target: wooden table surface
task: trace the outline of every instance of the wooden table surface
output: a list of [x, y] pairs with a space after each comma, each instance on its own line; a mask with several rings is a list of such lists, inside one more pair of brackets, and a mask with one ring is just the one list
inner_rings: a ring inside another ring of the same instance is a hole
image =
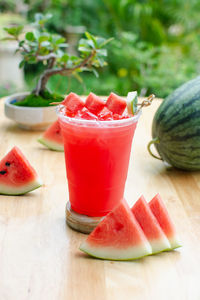
[[147, 257], [137, 261], [123, 262], [104, 261], [87, 257], [78, 250], [80, 243], [86, 236], [72, 230], [66, 226], [65, 217], [65, 205], [68, 198], [64, 159], [64, 154], [47, 150], [36, 142], [40, 132], [30, 132], [21, 130], [11, 121], [5, 118], [3, 112], [3, 101], [0, 101], [0, 158], [15, 145], [19, 146], [38, 172], [44, 183], [43, 187], [24, 196], [0, 196], [0, 300], [61, 300], [65, 299], [76, 300], [130, 300], [170, 300], [200, 300], [200, 174], [183, 172], [167, 168], [162, 162], [152, 158], [147, 151], [146, 146], [151, 137], [151, 124], [154, 113], [161, 101], [155, 100], [151, 107], [144, 109], [137, 128], [133, 145], [125, 195], [128, 202], [131, 206], [143, 192], [148, 201], [159, 191], [175, 223], [182, 241], [183, 247], [178, 250]]

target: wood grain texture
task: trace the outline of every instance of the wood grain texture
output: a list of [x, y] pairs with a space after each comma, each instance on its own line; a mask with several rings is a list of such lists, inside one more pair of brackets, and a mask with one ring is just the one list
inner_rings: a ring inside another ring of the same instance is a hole
[[159, 101], [155, 101], [150, 108], [144, 109], [135, 134], [125, 195], [128, 202], [131, 206], [143, 192], [148, 201], [159, 191], [175, 223], [184, 246], [179, 250], [147, 257], [134, 262], [112, 262], [89, 258], [78, 250], [80, 243], [87, 236], [72, 230], [66, 226], [65, 217], [65, 207], [68, 197], [63, 153], [47, 150], [36, 142], [41, 132], [28, 132], [21, 130], [13, 123], [4, 117], [3, 110], [3, 101], [0, 101], [0, 139], [1, 143], [0, 152], [0, 158], [16, 144], [24, 153], [38, 172], [44, 183], [43, 187], [25, 196], [0, 196], [0, 300], [62, 300], [66, 299], [75, 300], [125, 300], [152, 300], [200, 300], [200, 287], [199, 283], [200, 271], [200, 172], [190, 173], [175, 170], [168, 168], [161, 162], [152, 158], [147, 151], [146, 146], [151, 137], [151, 124], [154, 113], [160, 103]]

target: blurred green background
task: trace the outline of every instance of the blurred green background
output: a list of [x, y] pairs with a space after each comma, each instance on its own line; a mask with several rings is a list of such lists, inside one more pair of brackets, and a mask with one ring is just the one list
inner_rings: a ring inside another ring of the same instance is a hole
[[[86, 94], [90, 91], [102, 95], [106, 95], [113, 91], [121, 95], [125, 95], [131, 90], [137, 90], [143, 96], [153, 93], [158, 97], [165, 97], [174, 89], [184, 82], [200, 74], [200, 20], [199, 16], [200, 6], [200, 0], [152, 0], [147, 1], [125, 0], [26, 0], [22, 1], [6, 0], [0, 0], [0, 24], [1, 28], [10, 23], [27, 23], [32, 22], [35, 12], [50, 13], [54, 16], [48, 24], [50, 30], [66, 36], [69, 42], [75, 45], [77, 37], [79, 40], [85, 29], [95, 35], [100, 35], [106, 38], [115, 37], [108, 47], [108, 66], [101, 70], [99, 78], [89, 73], [82, 74], [83, 83], [78, 82], [75, 78], [65, 78], [58, 75], [52, 78], [49, 83], [49, 88], [62, 94], [73, 91], [79, 94]], [[25, 79], [28, 90], [33, 87], [40, 71], [40, 66], [25, 66]], [[4, 86], [0, 85], [0, 96], [18, 89], [10, 85]]]

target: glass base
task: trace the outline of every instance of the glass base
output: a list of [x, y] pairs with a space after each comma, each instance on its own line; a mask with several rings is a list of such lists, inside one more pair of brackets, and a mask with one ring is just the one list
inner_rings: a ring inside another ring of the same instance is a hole
[[89, 216], [76, 213], [71, 207], [70, 202], [67, 202], [66, 207], [66, 221], [69, 226], [70, 227], [75, 230], [84, 233], [89, 234], [98, 224], [103, 218], [104, 217], [89, 217]]

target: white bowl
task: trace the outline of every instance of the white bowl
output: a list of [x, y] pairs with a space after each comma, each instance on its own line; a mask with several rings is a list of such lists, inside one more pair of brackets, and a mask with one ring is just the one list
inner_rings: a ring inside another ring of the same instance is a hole
[[7, 97], [6, 97], [4, 105], [4, 111], [6, 116], [10, 119], [16, 122], [19, 126], [20, 127], [27, 130], [44, 130], [53, 122], [57, 119], [56, 110], [56, 106], [44, 107], [30, 107], [16, 106], [12, 104], [15, 101], [19, 101], [29, 94], [29, 92], [22, 92], [24, 93], [19, 93], [11, 95]]

